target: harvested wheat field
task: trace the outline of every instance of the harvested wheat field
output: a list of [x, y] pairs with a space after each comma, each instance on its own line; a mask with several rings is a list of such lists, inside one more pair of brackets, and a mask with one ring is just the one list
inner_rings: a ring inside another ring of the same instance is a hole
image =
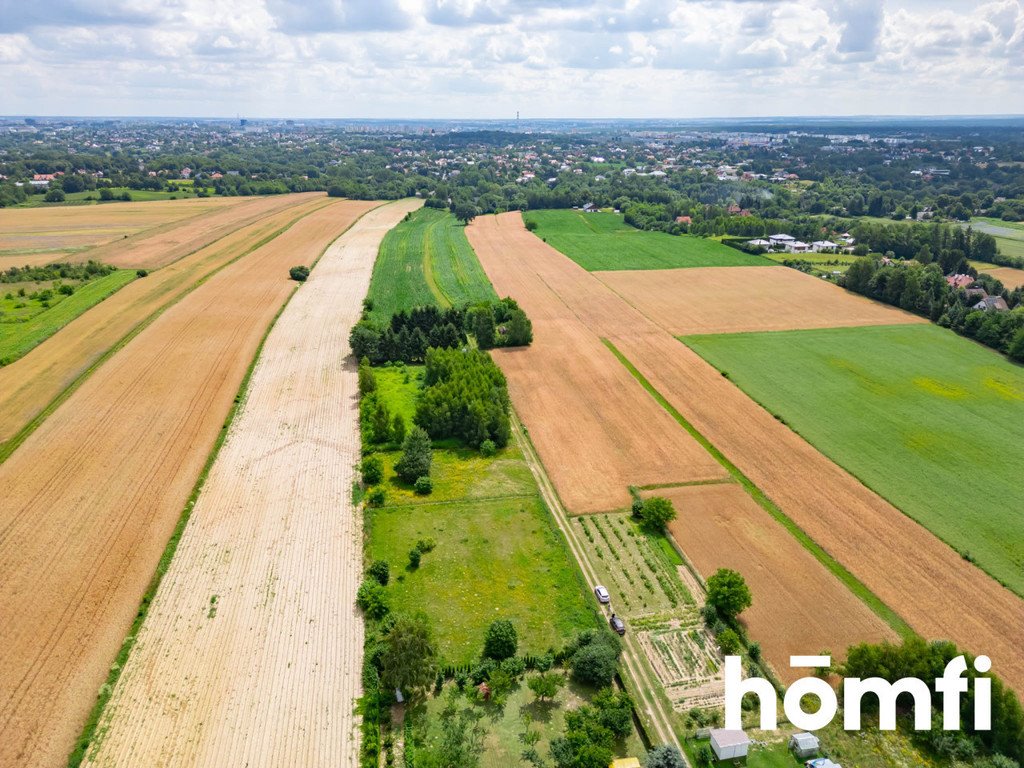
[[928, 322], [923, 318], [852, 293], [819, 278], [782, 266], [769, 268], [755, 267], [705, 268], [598, 272], [594, 274], [627, 302], [673, 335], [762, 331]]
[[0, 209], [0, 256], [6, 251], [19, 251], [41, 249], [70, 249], [94, 246], [131, 236], [137, 233], [246, 202], [245, 198], [212, 197], [162, 201], [111, 203], [95, 205]]
[[251, 250], [268, 237], [328, 203], [325, 196], [302, 197], [298, 204], [243, 227], [157, 271], [142, 279], [134, 281], [75, 319], [22, 358], [0, 369], [0, 444], [8, 441], [40, 414], [50, 403], [124, 337], [161, 310], [173, 304], [195, 286], [198, 281]]
[[[715, 446], [810, 536], [924, 637], [952, 639], [970, 651], [991, 655], [997, 672], [1019, 691], [1024, 690], [1024, 658], [1017, 652], [1015, 639], [1024, 636], [1024, 603], [923, 528], [855, 479], [774, 418], [687, 347], [612, 292], [603, 282], [536, 238], [530, 247], [518, 213], [476, 219], [468, 233], [490, 231], [504, 235], [472, 240], [484, 267], [497, 286], [507, 271], [518, 275], [519, 285], [528, 284], [528, 272], [536, 275], [596, 336], [608, 338], [654, 386], [711, 444]], [[547, 468], [575, 454], [575, 444], [538, 446]], [[532, 314], [531, 293], [510, 282], [507, 291]], [[558, 369], [534, 371], [537, 382], [558, 376]], [[548, 329], [535, 319], [535, 336], [541, 338]], [[709, 294], [698, 300], [703, 307], [716, 299]], [[520, 394], [510, 387], [517, 408]], [[791, 627], [794, 639], [799, 637], [800, 627]], [[776, 271], [765, 267], [757, 273]]]
[[278, 319], [262, 350], [243, 405], [219, 454], [100, 724], [103, 737], [85, 761], [93, 766], [357, 766], [359, 743], [352, 710], [360, 691], [362, 622], [354, 603], [361, 572], [361, 526], [352, 504], [351, 490], [359, 457], [357, 374], [348, 350], [348, 330], [358, 320], [381, 238], [420, 201], [400, 201], [369, 212], [330, 248]]
[[993, 269], [978, 269], [983, 272], [1001, 281], [1006, 288], [1012, 291], [1015, 288], [1024, 286], [1024, 270], [1010, 267], [1000, 267]]
[[282, 210], [288, 210], [313, 200], [326, 201], [326, 195], [314, 192], [256, 198], [228, 207], [215, 210], [170, 226], [160, 227], [130, 238], [100, 246], [83, 254], [79, 258], [88, 258], [123, 268], [158, 269], [194, 252], [242, 227], [258, 222]]
[[290, 265], [311, 262], [374, 203], [341, 201], [312, 213], [275, 239], [208, 279], [159, 317], [93, 374], [0, 467], [0, 614], [5, 617], [0, 636], [0, 765], [63, 765], [138, 609], [140, 600], [227, 415], [245, 373], [268, 326], [296, 285], [287, 278]]
[[631, 502], [627, 487], [723, 478], [727, 473], [646, 394], [637, 381], [617, 362], [600, 341], [532, 269], [526, 269], [503, 254], [552, 250], [525, 230], [517, 213], [513, 216], [479, 217], [465, 230], [499, 296], [513, 295], [530, 316], [534, 326], [534, 343], [526, 349], [495, 350], [494, 357], [506, 375], [517, 412], [526, 425], [564, 504], [572, 514], [589, 513], [625, 507]]
[[766, 514], [739, 484], [727, 483], [658, 490], [654, 493], [672, 500], [680, 515], [668, 526], [673, 537], [706, 580], [719, 568], [730, 568], [741, 572], [752, 592], [753, 604], [741, 617], [757, 641], [781, 678], [788, 683], [804, 674], [789, 667], [789, 655], [812, 654], [828, 648], [838, 655], [855, 642], [897, 640], [896, 634], [799, 543], [782, 525]]

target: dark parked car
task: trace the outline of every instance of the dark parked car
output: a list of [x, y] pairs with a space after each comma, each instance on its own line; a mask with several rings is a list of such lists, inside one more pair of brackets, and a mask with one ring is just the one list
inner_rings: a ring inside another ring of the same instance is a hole
[[609, 620], [610, 627], [619, 635], [624, 635], [626, 630], [624, 621], [613, 612]]

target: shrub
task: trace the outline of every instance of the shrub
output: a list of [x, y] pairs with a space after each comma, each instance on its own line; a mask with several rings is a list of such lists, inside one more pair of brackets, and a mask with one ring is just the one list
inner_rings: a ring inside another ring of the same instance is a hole
[[370, 490], [367, 495], [367, 504], [372, 507], [381, 507], [385, 505], [387, 497], [386, 490], [382, 487], [378, 486]]
[[369, 618], [377, 620], [384, 618], [390, 611], [386, 590], [376, 579], [364, 580], [358, 589], [356, 601], [357, 605]]
[[382, 482], [384, 478], [384, 468], [381, 459], [374, 454], [363, 459], [360, 465], [361, 476], [363, 484], [368, 487], [376, 485]]
[[309, 267], [302, 265], [297, 266], [290, 267], [289, 274], [291, 279], [298, 282], [304, 282], [308, 279], [310, 272]]
[[551, 700], [556, 696], [565, 683], [565, 679], [563, 674], [556, 672], [545, 672], [530, 677], [527, 681], [527, 685], [539, 701]]
[[358, 372], [358, 387], [361, 396], [376, 391], [377, 387], [376, 377], [370, 365], [368, 358], [364, 356], [360, 362]]
[[678, 749], [671, 745], [663, 745], [655, 747], [648, 752], [646, 768], [685, 768], [686, 765]]
[[420, 551], [423, 554], [429, 553], [436, 547], [436, 543], [433, 538], [429, 538], [419, 539], [416, 544], [416, 549]]
[[617, 637], [608, 631], [593, 630], [581, 634], [577, 641], [577, 647], [571, 658], [571, 665], [573, 677], [580, 682], [600, 688], [610, 685], [614, 677], [621, 652], [621, 645]]
[[497, 449], [495, 444], [492, 440], [488, 439], [482, 442], [480, 446], [480, 451], [481, 455], [488, 458], [496, 455]]
[[419, 549], [415, 548], [410, 551], [408, 556], [409, 558], [409, 565], [410, 569], [415, 570], [420, 566], [421, 558], [421, 553]]
[[394, 416], [391, 427], [391, 439], [396, 443], [403, 443], [407, 434], [407, 429], [405, 421], [401, 414], [396, 413]]
[[148, 276], [148, 270], [144, 269], [138, 269], [136, 272], [136, 276], [139, 278], [143, 278]]
[[395, 465], [395, 469], [398, 474], [405, 482], [413, 483], [420, 477], [429, 476], [432, 460], [431, 442], [429, 436], [425, 430], [419, 427], [414, 427], [409, 433], [403, 443], [401, 457]]
[[493, 621], [488, 629], [485, 638], [482, 656], [500, 661], [514, 656], [518, 647], [518, 639], [516, 630], [513, 624], [504, 618]]
[[388, 586], [390, 576], [389, 563], [384, 560], [376, 560], [371, 564], [367, 570], [367, 575], [371, 577], [375, 580], [382, 586]]
[[717, 641], [721, 650], [724, 655], [733, 655], [737, 653], [741, 646], [740, 638], [734, 630], [730, 628], [725, 628], [717, 637]]
[[424, 475], [416, 479], [414, 486], [415, 492], [420, 495], [428, 495], [432, 493], [433, 487], [433, 480], [428, 476]]
[[643, 518], [644, 502], [641, 498], [634, 498], [631, 505], [631, 512], [633, 517], [639, 520]]

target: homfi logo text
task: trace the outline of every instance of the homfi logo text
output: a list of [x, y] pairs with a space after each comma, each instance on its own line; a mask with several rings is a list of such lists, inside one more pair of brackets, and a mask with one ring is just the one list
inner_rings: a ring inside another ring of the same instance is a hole
[[[861, 703], [866, 694], [875, 695], [879, 704], [879, 730], [895, 730], [897, 698], [905, 693], [913, 697], [915, 730], [930, 730], [932, 705], [931, 690], [926, 681], [916, 678], [904, 678], [891, 682], [877, 677], [867, 678], [845, 678], [843, 686], [843, 727], [849, 731], [861, 731]], [[754, 694], [759, 700], [760, 730], [774, 730], [778, 727], [776, 690], [768, 680], [757, 677], [743, 678], [741, 656], [725, 656], [725, 729], [742, 730], [742, 699], [747, 694]], [[838, 697], [832, 686], [821, 678], [810, 676], [796, 681], [786, 689], [783, 705], [786, 718], [797, 728], [808, 731], [820, 730], [832, 721], [838, 710]], [[963, 676], [967, 669], [965, 657], [961, 655], [949, 661], [941, 677], [935, 680], [934, 688], [942, 697], [943, 730], [951, 731], [960, 730], [960, 696], [968, 691], [969, 681]], [[991, 679], [977, 676], [974, 680], [974, 729], [979, 731], [991, 730]], [[790, 667], [800, 669], [826, 669], [831, 667], [831, 656], [790, 656]], [[818, 698], [820, 706], [816, 711], [808, 713], [802, 709], [802, 698], [808, 695]], [[974, 661], [974, 669], [983, 674], [991, 670], [991, 660], [986, 656], [978, 656]]]

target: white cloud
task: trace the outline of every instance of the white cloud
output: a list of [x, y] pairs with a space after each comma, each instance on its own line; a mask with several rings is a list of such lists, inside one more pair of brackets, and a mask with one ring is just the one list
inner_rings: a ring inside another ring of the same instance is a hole
[[517, 109], [535, 116], [669, 116], [793, 114], [1024, 112], [1024, 0], [994, 0], [965, 11], [952, 0], [815, 0], [195, 0], [53, 0], [44, 4], [0, 0], [0, 76], [5, 84], [4, 110], [11, 113], [278, 115], [338, 117], [481, 117], [509, 115]]

